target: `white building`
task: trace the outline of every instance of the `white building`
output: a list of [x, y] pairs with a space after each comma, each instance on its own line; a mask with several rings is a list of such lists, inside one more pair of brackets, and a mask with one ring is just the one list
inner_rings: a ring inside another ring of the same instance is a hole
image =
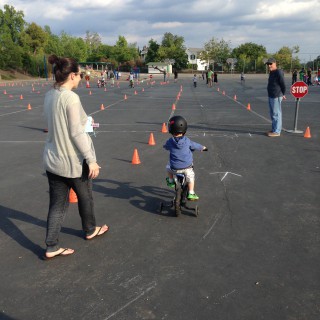
[[[188, 63], [190, 64], [197, 65], [197, 69], [198, 71], [202, 71], [206, 70], [208, 66], [208, 62], [206, 61], [204, 61], [199, 58], [201, 50], [202, 51], [204, 50], [201, 48], [188, 48], [187, 47], [186, 52], [188, 56]], [[144, 61], [148, 51], [148, 47], [144, 46], [140, 53], [141, 60]], [[153, 68], [149, 68], [149, 73], [151, 70], [151, 73], [158, 73], [154, 70], [151, 69]], [[155, 62], [151, 63], [154, 64], [155, 64]], [[148, 64], [149, 66], [152, 64]]]
[[203, 71], [207, 69], [208, 65], [208, 63], [207, 62], [202, 60], [199, 58], [201, 50], [202, 51], [204, 50], [201, 48], [188, 48], [187, 47], [186, 52], [188, 56], [188, 63], [190, 64], [197, 65], [197, 70], [199, 71]]

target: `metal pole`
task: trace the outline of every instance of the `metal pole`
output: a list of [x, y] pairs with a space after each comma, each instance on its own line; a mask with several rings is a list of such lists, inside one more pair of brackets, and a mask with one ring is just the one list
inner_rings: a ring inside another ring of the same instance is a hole
[[287, 132], [294, 133], [303, 133], [303, 131], [297, 130], [297, 126], [298, 116], [299, 106], [300, 98], [296, 98], [296, 106], [295, 113], [294, 126], [294, 130], [287, 130]]
[[300, 100], [298, 97], [296, 100], [295, 118], [294, 123], [294, 131], [297, 131], [297, 122], [298, 118], [299, 104]]

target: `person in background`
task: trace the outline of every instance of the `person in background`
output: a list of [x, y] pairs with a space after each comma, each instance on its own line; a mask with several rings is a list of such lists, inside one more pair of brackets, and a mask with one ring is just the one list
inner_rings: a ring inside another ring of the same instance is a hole
[[47, 229], [45, 242], [47, 247], [44, 258], [48, 260], [60, 256], [68, 256], [74, 253], [73, 249], [60, 247], [59, 236], [69, 203], [69, 194], [71, 187], [78, 197], [78, 207], [85, 239], [90, 240], [107, 232], [109, 228], [107, 225], [97, 226], [95, 217], [92, 193], [92, 180], [98, 177], [100, 169], [96, 159], [95, 150], [91, 138], [85, 130], [88, 117], [83, 109], [79, 96], [71, 90], [77, 88], [82, 76], [77, 62], [70, 58], [60, 58], [52, 54], [48, 59], [50, 64], [55, 64], [55, 79], [54, 88], [46, 93], [44, 103], [44, 112], [48, 127], [48, 134], [43, 154], [43, 160], [48, 180], [50, 200], [47, 221]]
[[308, 68], [307, 73], [307, 82], [306, 82], [308, 86], [312, 85], [312, 72], [311, 68]]
[[218, 83], [218, 76], [217, 72], [214, 72], [213, 75], [213, 83], [216, 84]]
[[268, 93], [268, 99], [270, 115], [272, 123], [272, 131], [267, 132], [268, 137], [279, 137], [281, 133], [282, 127], [282, 112], [281, 105], [282, 99], [285, 99], [285, 94], [286, 88], [284, 78], [283, 71], [277, 68], [276, 60], [273, 58], [269, 58], [266, 63], [269, 69], [269, 76], [267, 89]]
[[197, 78], [196, 74], [194, 74], [193, 79], [193, 84], [196, 89], [197, 86]]
[[294, 69], [292, 73], [292, 83], [293, 85], [296, 81], [297, 83], [297, 73], [298, 75], [297, 69]]

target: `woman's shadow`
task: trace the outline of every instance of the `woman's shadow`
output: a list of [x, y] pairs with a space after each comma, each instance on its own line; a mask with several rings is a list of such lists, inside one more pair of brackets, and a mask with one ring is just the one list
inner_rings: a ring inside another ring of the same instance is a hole
[[[41, 259], [43, 258], [43, 254], [45, 249], [39, 245], [35, 243], [30, 239], [14, 224], [13, 220], [18, 220], [30, 224], [44, 228], [46, 231], [46, 221], [40, 219], [27, 214], [23, 212], [8, 208], [0, 205], [0, 229], [11, 238], [23, 247], [28, 250], [32, 252]], [[69, 228], [63, 227], [61, 231], [65, 233], [81, 237], [82, 235], [81, 231]]]

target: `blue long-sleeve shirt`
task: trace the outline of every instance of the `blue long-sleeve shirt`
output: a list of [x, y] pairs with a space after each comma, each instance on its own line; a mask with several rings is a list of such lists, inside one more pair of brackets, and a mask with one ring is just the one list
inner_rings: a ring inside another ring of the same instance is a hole
[[269, 98], [276, 98], [285, 95], [286, 88], [284, 78], [283, 71], [278, 69], [275, 70], [270, 72], [269, 77], [267, 89], [268, 93]]
[[173, 137], [167, 140], [163, 147], [170, 152], [169, 159], [169, 163], [171, 168], [175, 170], [184, 169], [192, 166], [193, 162], [193, 157], [192, 152], [195, 150], [201, 151], [205, 147], [200, 144], [192, 141], [188, 137], [185, 136], [181, 137]]

